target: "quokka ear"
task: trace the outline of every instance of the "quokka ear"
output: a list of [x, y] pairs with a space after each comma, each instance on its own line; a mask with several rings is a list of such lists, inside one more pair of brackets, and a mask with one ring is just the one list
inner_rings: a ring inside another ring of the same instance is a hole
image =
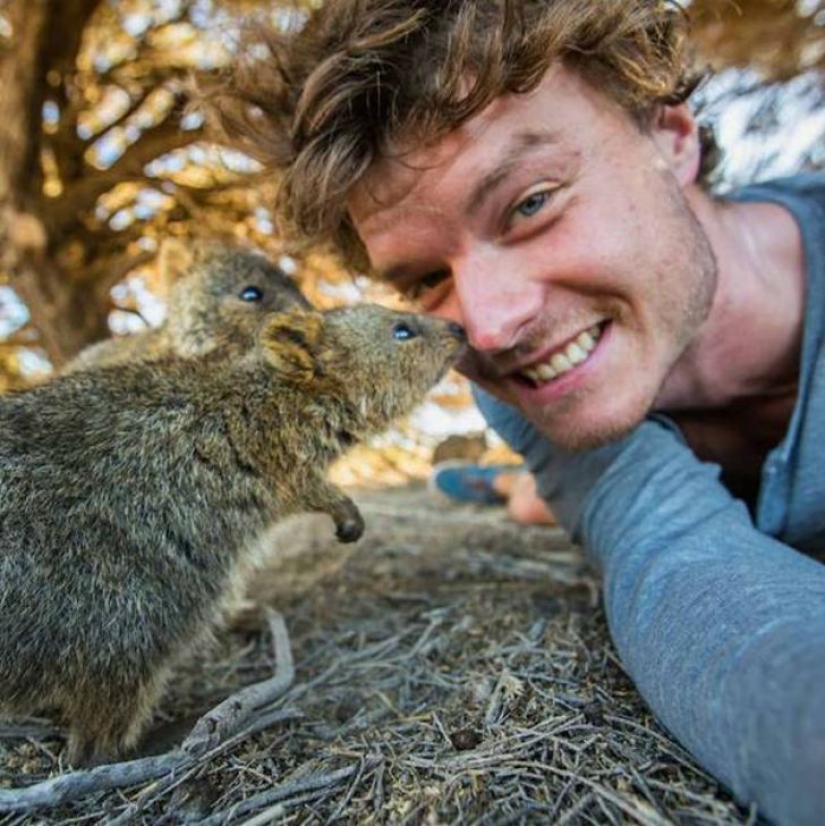
[[319, 358], [323, 329], [323, 316], [320, 312], [296, 309], [278, 314], [266, 323], [261, 333], [261, 341], [267, 360], [282, 375], [296, 382], [308, 382], [323, 372]]
[[195, 260], [191, 247], [176, 238], [166, 238], [161, 242], [158, 252], [158, 264], [159, 286], [162, 293], [167, 294], [172, 285], [190, 270]]

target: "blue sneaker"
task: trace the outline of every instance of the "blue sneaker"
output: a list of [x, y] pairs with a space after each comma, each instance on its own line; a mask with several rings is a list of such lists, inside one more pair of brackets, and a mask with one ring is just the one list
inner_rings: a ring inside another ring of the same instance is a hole
[[459, 460], [442, 462], [434, 466], [429, 482], [430, 488], [456, 501], [480, 504], [496, 505], [505, 503], [506, 499], [494, 489], [493, 481], [501, 472], [517, 472], [524, 469], [518, 465], [490, 465], [484, 466]]

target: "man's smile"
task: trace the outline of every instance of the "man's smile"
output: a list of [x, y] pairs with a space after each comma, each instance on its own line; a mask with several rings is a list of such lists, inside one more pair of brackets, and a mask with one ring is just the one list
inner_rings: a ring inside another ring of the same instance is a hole
[[536, 387], [542, 386], [569, 372], [578, 366], [586, 362], [595, 349], [604, 329], [606, 322], [600, 322], [566, 339], [562, 344], [552, 347], [544, 353], [530, 365], [522, 368], [517, 372], [518, 376], [526, 379]]

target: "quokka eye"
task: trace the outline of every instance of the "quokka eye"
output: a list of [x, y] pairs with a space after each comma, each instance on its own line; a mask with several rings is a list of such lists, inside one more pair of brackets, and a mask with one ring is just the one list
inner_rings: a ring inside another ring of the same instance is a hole
[[417, 337], [418, 333], [412, 326], [404, 322], [398, 322], [393, 328], [393, 336], [398, 341], [405, 341]]
[[263, 292], [259, 287], [252, 285], [248, 285], [242, 289], [238, 296], [244, 301], [249, 302], [258, 302], [262, 300], [264, 296]]

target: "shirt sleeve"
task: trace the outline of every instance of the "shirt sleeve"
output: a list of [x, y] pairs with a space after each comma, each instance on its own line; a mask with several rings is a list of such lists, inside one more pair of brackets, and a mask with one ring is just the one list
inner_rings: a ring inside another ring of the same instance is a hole
[[757, 530], [744, 504], [733, 498], [719, 480], [718, 467], [699, 461], [674, 430], [656, 421], [646, 421], [627, 439], [602, 449], [574, 455], [554, 448], [540, 432], [511, 408], [479, 394], [479, 404], [493, 426], [527, 461], [548, 504], [603, 574], [605, 608], [611, 633], [624, 667], [657, 717], [691, 753], [744, 803], [756, 802], [759, 812], [780, 823], [825, 824], [825, 598], [825, 566]]

